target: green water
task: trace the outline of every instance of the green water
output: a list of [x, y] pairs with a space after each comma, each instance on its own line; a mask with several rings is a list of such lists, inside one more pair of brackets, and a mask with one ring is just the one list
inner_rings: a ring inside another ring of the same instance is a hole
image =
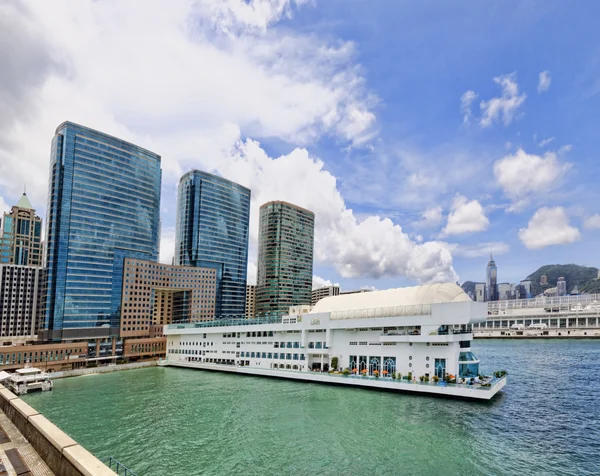
[[[100, 458], [113, 456], [141, 475], [255, 475], [538, 474], [594, 474], [600, 469], [598, 383], [588, 379], [600, 357], [600, 341], [509, 342], [478, 341], [474, 349], [488, 368], [508, 368], [509, 385], [493, 402], [479, 403], [321, 385], [175, 368], [152, 368], [57, 380], [53, 391], [24, 396], [27, 401]], [[548, 368], [554, 372], [548, 379]]]

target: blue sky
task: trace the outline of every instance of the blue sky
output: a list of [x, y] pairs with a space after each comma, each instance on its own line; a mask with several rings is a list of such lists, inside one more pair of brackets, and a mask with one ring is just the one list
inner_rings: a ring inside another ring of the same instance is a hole
[[252, 188], [249, 279], [255, 274], [258, 207], [267, 200], [284, 199], [313, 210], [318, 218], [315, 234], [315, 283], [338, 282], [346, 289], [371, 286], [381, 289], [423, 282], [483, 280], [488, 251], [493, 247], [501, 281], [516, 282], [546, 263], [598, 264], [597, 240], [600, 232], [600, 209], [596, 182], [599, 175], [597, 117], [600, 104], [600, 34], [596, 24], [600, 9], [594, 2], [459, 2], [349, 1], [231, 0], [173, 1], [167, 11], [159, 0], [149, 0], [142, 11], [136, 1], [77, 2], [57, 0], [0, 5], [0, 28], [12, 41], [0, 43], [0, 61], [7, 73], [0, 81], [0, 209], [18, 201], [24, 181], [37, 211], [45, 215], [49, 146], [55, 127], [64, 120], [78, 122], [147, 147], [163, 156], [162, 232], [161, 259], [168, 262], [173, 253], [175, 191], [179, 176], [195, 167], [222, 175]]

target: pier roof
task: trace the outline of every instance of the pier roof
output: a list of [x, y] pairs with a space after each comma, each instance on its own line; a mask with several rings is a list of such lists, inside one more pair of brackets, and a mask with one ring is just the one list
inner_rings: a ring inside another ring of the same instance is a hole
[[311, 312], [315, 313], [345, 311], [420, 305], [471, 301], [470, 297], [457, 285], [453, 283], [443, 283], [375, 291], [363, 293], [350, 294], [326, 297], [317, 302]]

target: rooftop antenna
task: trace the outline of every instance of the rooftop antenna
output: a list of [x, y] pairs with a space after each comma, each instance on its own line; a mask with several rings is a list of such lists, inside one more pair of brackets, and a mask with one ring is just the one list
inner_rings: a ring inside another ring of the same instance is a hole
[[26, 195], [26, 181], [24, 184], [24, 195]]

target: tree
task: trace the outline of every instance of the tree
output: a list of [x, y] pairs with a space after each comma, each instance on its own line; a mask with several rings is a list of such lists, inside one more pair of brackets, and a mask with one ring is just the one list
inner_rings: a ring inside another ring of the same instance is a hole
[[332, 369], [337, 369], [338, 367], [338, 357], [332, 357], [331, 361], [331, 365]]

